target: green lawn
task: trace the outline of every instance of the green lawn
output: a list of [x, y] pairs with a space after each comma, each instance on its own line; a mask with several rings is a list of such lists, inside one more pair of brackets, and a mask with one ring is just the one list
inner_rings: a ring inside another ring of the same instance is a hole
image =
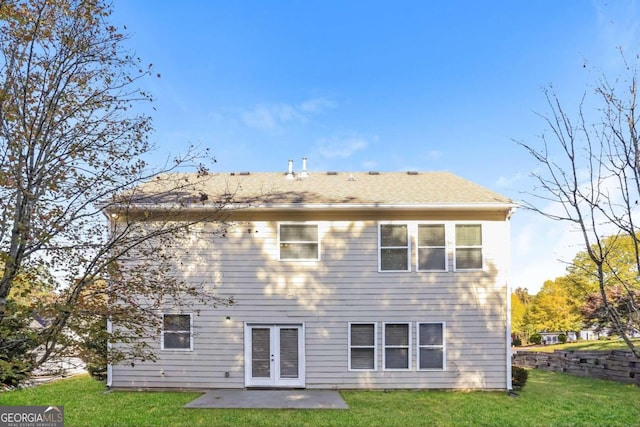
[[66, 426], [151, 426], [156, 425], [179, 426], [608, 426], [640, 426], [640, 387], [535, 370], [530, 372], [529, 382], [516, 398], [501, 392], [399, 391], [388, 392], [374, 391], [343, 391], [342, 395], [349, 405], [350, 410], [284, 410], [186, 409], [181, 406], [197, 397], [199, 393], [175, 392], [106, 392], [103, 384], [84, 376], [24, 390], [0, 393], [1, 405], [64, 405]]
[[[616, 339], [610, 340], [580, 341], [569, 343], [543, 346], [521, 347], [516, 347], [515, 350], [530, 350], [548, 352], [552, 352], [556, 350], [579, 350], [584, 351], [607, 350], [629, 350], [629, 348], [624, 341]], [[636, 347], [640, 347], [640, 339], [633, 339], [632, 341]]]

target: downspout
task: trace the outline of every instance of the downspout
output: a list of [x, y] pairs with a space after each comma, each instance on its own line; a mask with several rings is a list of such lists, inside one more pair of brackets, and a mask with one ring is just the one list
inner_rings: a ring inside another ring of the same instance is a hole
[[[108, 314], [106, 328], [108, 336], [107, 345], [107, 355], [108, 359], [107, 366], [107, 380], [106, 385], [108, 388], [112, 388], [113, 376], [113, 367], [110, 358], [112, 350], [112, 345], [111, 338], [113, 331], [113, 324], [110, 315]], [[115, 214], [108, 215], [110, 214], [103, 210], [103, 213], [106, 217], [109, 225], [109, 233], [112, 234], [114, 233], [116, 217]], [[107, 285], [109, 288], [107, 294], [107, 305], [109, 305], [109, 295], [111, 295], [111, 280], [107, 281]], [[107, 309], [107, 313], [109, 314], [109, 309]]]
[[[113, 387], [112, 386], [112, 379], [113, 381], [112, 372], [112, 365], [110, 361], [107, 364], [107, 381], [106, 386], [109, 388]], [[113, 326], [110, 318], [108, 318], [107, 321], [107, 332], [109, 337], [110, 337], [113, 331]], [[107, 342], [107, 354], [109, 355], [111, 354], [112, 346], [110, 339]]]
[[507, 238], [506, 259], [506, 302], [506, 329], [505, 343], [506, 351], [506, 376], [505, 380], [507, 392], [511, 392], [513, 390], [512, 381], [512, 363], [511, 340], [511, 270], [511, 242], [510, 219], [514, 212], [513, 208], [507, 213], [505, 224], [505, 233]]

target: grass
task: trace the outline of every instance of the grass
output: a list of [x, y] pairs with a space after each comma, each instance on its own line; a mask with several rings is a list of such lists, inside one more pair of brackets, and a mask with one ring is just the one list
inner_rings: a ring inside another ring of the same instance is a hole
[[[542, 352], [552, 352], [556, 350], [576, 350], [585, 351], [608, 350], [629, 350], [629, 348], [625, 342], [621, 340], [617, 340], [612, 340], [579, 341], [570, 343], [552, 345], [528, 347], [518, 347], [514, 349], [541, 351]], [[632, 341], [636, 347], [640, 347], [640, 339], [633, 339]]]
[[349, 405], [350, 410], [277, 410], [255, 409], [187, 409], [182, 406], [197, 397], [199, 393], [185, 392], [106, 392], [103, 384], [85, 375], [37, 387], [15, 391], [0, 393], [0, 405], [64, 405], [66, 426], [255, 426], [501, 426], [640, 426], [640, 387], [601, 380], [574, 377], [569, 375], [533, 370], [526, 385], [516, 398], [503, 392], [399, 391], [344, 391], [340, 393]]

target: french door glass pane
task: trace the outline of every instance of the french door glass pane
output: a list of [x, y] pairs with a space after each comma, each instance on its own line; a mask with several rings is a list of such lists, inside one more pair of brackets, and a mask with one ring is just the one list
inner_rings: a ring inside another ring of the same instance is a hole
[[257, 378], [270, 378], [270, 360], [271, 356], [270, 351], [270, 328], [252, 328], [251, 332], [252, 334], [252, 377]]
[[299, 361], [298, 348], [298, 328], [280, 328], [280, 378], [298, 378], [299, 374], [298, 359]]

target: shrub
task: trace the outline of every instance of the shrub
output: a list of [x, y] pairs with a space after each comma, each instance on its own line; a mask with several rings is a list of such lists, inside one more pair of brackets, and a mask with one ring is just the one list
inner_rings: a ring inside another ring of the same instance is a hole
[[38, 344], [36, 331], [29, 327], [28, 323], [29, 317], [10, 299], [6, 301], [5, 310], [5, 315], [0, 322], [0, 385], [12, 387], [16, 387], [29, 378], [33, 368], [35, 354], [34, 352]]
[[525, 385], [528, 378], [528, 371], [524, 368], [512, 365], [512, 385], [514, 390], [521, 390]]
[[565, 344], [566, 343], [568, 338], [566, 334], [559, 334], [558, 337], [558, 341], [563, 344]]
[[81, 330], [77, 331], [84, 334], [84, 338], [80, 343], [80, 356], [85, 363], [89, 374], [94, 378], [101, 381], [106, 380], [107, 376], [108, 352], [108, 342], [109, 334], [107, 330], [107, 321], [106, 316], [96, 316], [94, 319], [85, 321]]
[[519, 337], [515, 337], [512, 341], [512, 345], [517, 347], [522, 346], [522, 341]]
[[542, 336], [540, 334], [536, 333], [530, 336], [529, 341], [533, 344], [537, 344], [537, 345], [541, 344], [542, 340]]

